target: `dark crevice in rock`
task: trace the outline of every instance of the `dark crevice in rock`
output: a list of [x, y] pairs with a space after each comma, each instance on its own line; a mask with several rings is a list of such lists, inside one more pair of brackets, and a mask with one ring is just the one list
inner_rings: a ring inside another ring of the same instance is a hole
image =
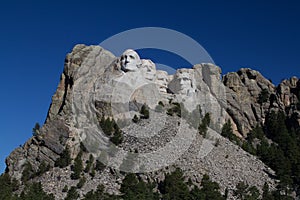
[[69, 77], [68, 75], [64, 75], [66, 76], [64, 94], [62, 103], [59, 109], [58, 114], [60, 114], [63, 110], [63, 109], [66, 104], [66, 100], [68, 93], [68, 89], [71, 89], [74, 83], [73, 81], [73, 77]]
[[253, 104], [251, 104], [251, 109], [253, 113], [256, 120], [257, 121], [259, 121], [259, 118], [255, 108]]

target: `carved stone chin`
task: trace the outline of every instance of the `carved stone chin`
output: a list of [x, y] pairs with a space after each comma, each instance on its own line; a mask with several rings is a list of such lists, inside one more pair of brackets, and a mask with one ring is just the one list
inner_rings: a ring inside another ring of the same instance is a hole
[[134, 71], [138, 70], [138, 69], [141, 65], [142, 64], [139, 56], [135, 51], [131, 49], [127, 49], [121, 56], [120, 60], [121, 64], [121, 69], [126, 72], [130, 71]]

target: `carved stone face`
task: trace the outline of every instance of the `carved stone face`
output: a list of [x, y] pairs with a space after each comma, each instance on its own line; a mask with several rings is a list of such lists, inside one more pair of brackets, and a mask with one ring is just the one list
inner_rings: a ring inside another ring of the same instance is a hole
[[142, 65], [140, 69], [141, 69], [142, 73], [145, 78], [146, 79], [152, 81], [155, 79], [156, 71], [156, 67], [154, 63], [150, 60], [146, 60], [142, 59]]
[[172, 92], [179, 94], [186, 95], [188, 96], [195, 91], [192, 81], [192, 71], [188, 69], [178, 69], [176, 73], [173, 80], [172, 81], [169, 85], [169, 89], [170, 88]]
[[122, 55], [120, 60], [121, 64], [121, 69], [126, 72], [129, 71], [135, 71], [140, 67], [141, 63], [141, 61], [139, 55], [134, 50], [130, 49], [127, 49]]
[[167, 72], [159, 70], [157, 71], [157, 75], [156, 84], [158, 85], [159, 89], [159, 91], [163, 93], [167, 93], [167, 89], [168, 81], [169, 81]]

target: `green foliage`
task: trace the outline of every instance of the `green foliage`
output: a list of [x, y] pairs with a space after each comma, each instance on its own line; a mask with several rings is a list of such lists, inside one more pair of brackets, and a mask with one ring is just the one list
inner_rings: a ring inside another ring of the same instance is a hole
[[264, 137], [264, 132], [261, 126], [258, 125], [250, 131], [247, 135], [247, 141], [251, 143], [256, 138], [262, 140]]
[[104, 117], [103, 117], [100, 122], [100, 125], [105, 135], [109, 137], [111, 142], [115, 144], [115, 145], [119, 145], [123, 140], [122, 132], [117, 124], [114, 120], [112, 120], [109, 118], [104, 119]]
[[188, 200], [189, 198], [189, 190], [187, 185], [184, 181], [184, 179], [182, 171], [178, 168], [175, 171], [170, 174], [167, 174], [164, 181], [159, 184], [159, 189], [162, 195], [164, 200]]
[[80, 151], [74, 161], [74, 164], [71, 169], [72, 169], [73, 173], [71, 175], [71, 179], [75, 180], [79, 179], [81, 174], [83, 170], [82, 155], [83, 154], [82, 151]]
[[142, 106], [140, 112], [142, 120], [143, 119], [149, 119], [150, 115], [149, 117], [150, 113], [149, 115], [149, 109], [147, 105], [146, 104], [142, 104], [144, 105]]
[[86, 178], [84, 177], [85, 176], [81, 177], [77, 185], [75, 186], [79, 189], [82, 188], [86, 182]]
[[26, 185], [23, 191], [20, 196], [20, 199], [25, 200], [53, 200], [55, 199], [53, 195], [54, 194], [48, 194], [43, 191], [42, 184], [39, 182], [34, 182], [34, 183]]
[[69, 190], [65, 199], [66, 200], [77, 200], [79, 197], [79, 195], [76, 189], [76, 187], [72, 186]]
[[[164, 181], [160, 183], [159, 184], [158, 188], [162, 195], [164, 200], [172, 199], [189, 200], [225, 200], [226, 198], [221, 194], [219, 190], [219, 186], [216, 182], [212, 182], [209, 177], [208, 175], [204, 175], [202, 180], [201, 183], [201, 189], [194, 185], [192, 190], [190, 192], [187, 183], [185, 183], [182, 171], [180, 169], [176, 169], [175, 171], [170, 174], [166, 175], [166, 177]], [[189, 182], [190, 187], [192, 183], [189, 180]]]
[[55, 162], [55, 167], [59, 167], [62, 168], [66, 167], [70, 165], [72, 160], [70, 156], [69, 148], [67, 146], [60, 155], [60, 156]]
[[209, 199], [218, 200], [224, 200], [227, 198], [223, 196], [222, 195], [219, 190], [219, 185], [215, 182], [213, 182], [210, 180], [208, 175], [204, 175], [201, 182], [201, 189], [195, 186], [191, 191], [189, 196], [188, 199], [193, 200], [211, 200]]
[[112, 137], [110, 139], [111, 142], [117, 146], [122, 143], [123, 139], [122, 131], [121, 130], [117, 125], [118, 124], [115, 124], [114, 129], [114, 133]]
[[153, 184], [145, 183], [144, 181], [140, 180], [139, 181], [137, 177], [135, 174], [129, 173], [131, 174], [127, 174], [122, 182], [122, 183], [120, 191], [122, 192], [122, 198], [125, 200], [152, 200], [159, 199], [157, 193], [153, 192], [154, 186]]
[[218, 138], [215, 142], [214, 146], [217, 147], [220, 145], [220, 139]]
[[108, 194], [104, 192], [104, 186], [102, 185], [98, 185], [97, 190], [95, 191], [90, 191], [86, 194], [84, 196], [83, 200], [109, 200], [120, 199], [116, 196], [113, 196]]
[[31, 179], [35, 177], [40, 176], [46, 172], [49, 171], [50, 167], [50, 166], [48, 163], [47, 165], [45, 161], [42, 161], [39, 166], [38, 170], [36, 171], [35, 172], [30, 162], [26, 162], [24, 166], [24, 168], [22, 174], [22, 179], [21, 177], [22, 182], [26, 182]]
[[135, 114], [132, 120], [134, 123], [137, 123], [139, 120], [138, 116]]
[[163, 107], [164, 107], [164, 105], [162, 101], [159, 101], [158, 104], [159, 105]]
[[[297, 102], [296, 105], [297, 110], [300, 110], [300, 102]], [[299, 97], [298, 98], [300, 101]]]
[[92, 165], [93, 165], [94, 159], [93, 155], [91, 154], [90, 153], [89, 159], [90, 160], [86, 161], [86, 166], [84, 170], [85, 173], [89, 173], [90, 170]]
[[[293, 128], [293, 124], [288, 117], [287, 119], [283, 111], [275, 112], [273, 111], [267, 115], [265, 124], [263, 128], [258, 126], [253, 129], [248, 135], [242, 146], [243, 149], [255, 155], [256, 154], [262, 161], [276, 172], [276, 178], [280, 180], [279, 185], [278, 183], [277, 191], [273, 192], [269, 192], [267, 186], [264, 187], [264, 199], [290, 199], [289, 194], [293, 188], [299, 188], [300, 184], [300, 135], [295, 133], [292, 128], [289, 129], [287, 125], [288, 123]], [[255, 140], [256, 138], [256, 145], [254, 146], [253, 144]]]
[[96, 161], [95, 170], [100, 171], [98, 172], [102, 172], [105, 168], [106, 167], [101, 161], [97, 160]]
[[248, 141], [243, 141], [242, 146], [241, 146], [243, 150], [247, 151], [248, 152], [253, 155], [256, 155], [256, 150], [254, 146]]
[[39, 166], [39, 168], [36, 174], [36, 176], [40, 176], [46, 172], [50, 170], [50, 165], [48, 164], [44, 161], [42, 161]]
[[271, 112], [267, 117], [265, 125], [266, 135], [270, 139], [277, 144], [270, 145], [262, 139], [261, 146], [260, 144], [257, 148], [258, 155], [264, 163], [265, 163], [269, 166], [276, 171], [276, 175], [277, 175], [280, 181], [279, 190], [287, 194], [292, 185], [295, 188], [299, 187], [300, 183], [300, 150], [299, 145], [300, 135], [294, 134], [292, 129], [288, 130], [287, 125], [288, 120], [283, 112]]
[[246, 197], [247, 200], [257, 200], [260, 195], [259, 190], [258, 191], [257, 187], [253, 186], [248, 189], [248, 193]]
[[37, 122], [32, 130], [32, 132], [33, 136], [37, 136], [39, 134], [40, 128], [40, 124], [38, 123]]
[[172, 108], [169, 108], [167, 111], [167, 115], [172, 116], [173, 116], [174, 112]]
[[22, 182], [26, 182], [32, 178], [34, 177], [35, 173], [30, 162], [26, 162], [22, 173], [22, 179], [21, 177]]
[[236, 187], [236, 189], [233, 194], [235, 196], [242, 200], [247, 193], [247, 191], [248, 185], [243, 182], [240, 182]]
[[222, 136], [227, 138], [231, 141], [237, 143], [235, 144], [239, 144], [240, 141], [238, 137], [233, 133], [231, 121], [229, 120], [223, 125], [221, 133]]
[[14, 191], [18, 190], [19, 186], [18, 182], [16, 180], [12, 180], [8, 173], [5, 173], [0, 176], [0, 199], [3, 200], [13, 200], [17, 198], [13, 193]]
[[227, 138], [228, 138], [232, 135], [233, 135], [232, 125], [231, 124], [230, 120], [229, 120], [223, 125], [221, 135]]
[[210, 114], [208, 113], [206, 113], [200, 124], [198, 128], [199, 133], [202, 135], [204, 136], [202, 137], [206, 137], [209, 124], [210, 124]]
[[65, 185], [62, 191], [62, 192], [66, 193], [64, 192], [68, 192], [68, 187], [69, 186]]
[[265, 183], [262, 190], [263, 190], [262, 199], [263, 200], [274, 200], [274, 199], [269, 189], [269, 185], [266, 183]]
[[286, 119], [285, 114], [282, 112], [275, 113], [273, 110], [268, 116], [267, 116], [265, 125], [266, 127], [266, 133], [268, 137], [276, 142], [284, 142], [286, 141], [282, 141], [288, 137], [288, 131], [285, 123]]
[[255, 139], [260, 141], [264, 140], [265, 137], [263, 129], [261, 126], [258, 125], [250, 131], [247, 135], [247, 137], [245, 141], [244, 140], [241, 147], [246, 151], [253, 155], [257, 155], [257, 150], [256, 146], [253, 145]]
[[172, 102], [174, 103], [171, 103], [171, 107], [167, 110], [167, 114], [171, 116], [173, 116], [175, 114], [179, 117], [181, 117], [181, 107], [180, 103], [176, 102]]
[[80, 148], [82, 152], [88, 153], [88, 150], [87, 149], [83, 143], [84, 142], [80, 142]]
[[109, 119], [111, 118], [106, 118], [106, 120], [103, 116], [102, 119], [100, 121], [100, 125], [102, 130], [106, 136], [111, 136], [113, 132], [114, 128], [114, 122], [115, 124], [114, 120]]
[[259, 95], [258, 99], [258, 103], [260, 103], [260, 104], [264, 103], [268, 101], [270, 95], [267, 89], [262, 89], [262, 90]]
[[89, 173], [92, 178], [94, 178], [96, 174], [96, 172], [94, 168], [93, 167], [90, 173]]
[[123, 193], [126, 193], [126, 191], [133, 190], [135, 189], [135, 187], [139, 181], [138, 180], [135, 174], [131, 173], [130, 173], [126, 175], [122, 182], [121, 189], [119, 190]]

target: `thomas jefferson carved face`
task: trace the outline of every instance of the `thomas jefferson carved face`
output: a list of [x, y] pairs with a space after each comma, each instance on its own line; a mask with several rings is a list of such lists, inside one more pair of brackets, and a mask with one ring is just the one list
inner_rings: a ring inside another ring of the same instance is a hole
[[156, 71], [156, 67], [154, 63], [150, 60], [146, 60], [142, 59], [142, 64], [141, 68], [140, 68], [144, 77], [148, 80], [153, 81], [155, 79]]
[[120, 60], [121, 62], [121, 69], [126, 72], [131, 71], [135, 71], [140, 67], [141, 63], [140, 57], [139, 56], [134, 50], [130, 49], [127, 49], [122, 55]]

